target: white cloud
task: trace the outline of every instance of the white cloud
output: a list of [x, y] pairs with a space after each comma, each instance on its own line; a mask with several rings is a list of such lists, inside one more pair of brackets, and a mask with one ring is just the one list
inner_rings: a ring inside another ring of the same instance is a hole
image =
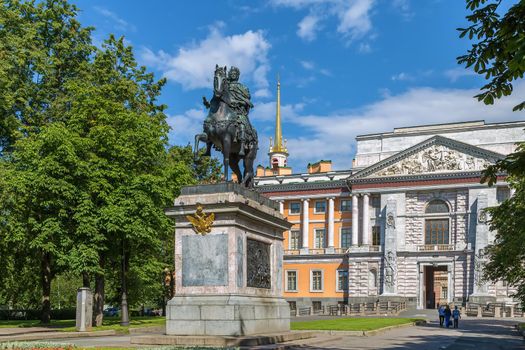
[[308, 15], [301, 20], [298, 24], [298, 28], [297, 33], [298, 36], [306, 41], [312, 41], [316, 38], [318, 29], [320, 29], [318, 24], [320, 20], [320, 18], [316, 16], [312, 15]]
[[405, 20], [409, 20], [413, 18], [415, 14], [414, 13], [411, 9], [410, 2], [410, 0], [393, 0], [392, 2], [392, 6], [397, 10], [398, 10]]
[[332, 16], [338, 19], [337, 31], [351, 41], [361, 39], [371, 32], [373, 28], [371, 18], [371, 10], [375, 4], [375, 0], [272, 0], [271, 2], [274, 6], [289, 7], [296, 9], [307, 9], [311, 12], [299, 22], [297, 32], [298, 36], [308, 41], [316, 39], [317, 33], [320, 29], [318, 25], [321, 18]]
[[473, 71], [468, 69], [462, 68], [454, 68], [445, 71], [444, 74], [451, 82], [455, 82], [460, 78], [470, 76], [476, 76], [477, 74]]
[[136, 27], [125, 20], [113, 12], [105, 8], [97, 6], [93, 8], [100, 14], [108, 19], [113, 22], [114, 26], [114, 28], [123, 31], [132, 30], [130, 31], [135, 31]]
[[[271, 121], [275, 120], [276, 114], [276, 101], [261, 103], [257, 103], [252, 111], [250, 111], [250, 119], [255, 122]], [[304, 109], [305, 105], [304, 103], [299, 103], [295, 104], [281, 104], [281, 117], [284, 122], [295, 119], [299, 115], [297, 114]]]
[[185, 145], [189, 143], [193, 146], [194, 140], [194, 136], [199, 133], [202, 133], [203, 123], [206, 116], [207, 112], [204, 108], [200, 109], [195, 108], [186, 111], [182, 114], [174, 115], [168, 115], [167, 121], [171, 129], [169, 135], [170, 144], [177, 145]]
[[314, 69], [315, 66], [313, 62], [309, 61], [302, 61], [300, 62], [302, 67], [307, 70], [311, 70]]
[[407, 73], [403, 72], [391, 76], [391, 80], [396, 81], [413, 81], [414, 79], [414, 77]]
[[357, 0], [349, 2], [346, 8], [338, 14], [340, 21], [337, 31], [349, 36], [351, 40], [361, 38], [372, 29], [372, 23], [370, 17], [370, 12], [374, 4], [374, 0]]
[[369, 43], [360, 43], [358, 49], [359, 52], [364, 54], [372, 52], [372, 49]]
[[220, 31], [220, 26], [211, 26], [209, 35], [203, 41], [179, 48], [176, 55], [171, 55], [161, 50], [156, 53], [146, 48], [141, 51], [141, 58], [145, 64], [152, 65], [161, 70], [168, 79], [178, 82], [187, 90], [211, 86], [215, 64], [230, 66], [237, 66], [241, 72], [241, 80], [251, 80], [257, 89], [269, 87], [266, 75], [269, 69], [267, 56], [271, 45], [265, 38], [263, 32], [250, 30], [242, 34], [224, 36]]
[[514, 84], [513, 95], [496, 101], [495, 105], [487, 106], [472, 97], [480, 91], [476, 89], [449, 89], [415, 88], [398, 95], [385, 94], [383, 99], [354, 111], [334, 113], [327, 115], [302, 115], [298, 111], [287, 120], [302, 129], [301, 136], [289, 139], [288, 148], [290, 153], [289, 162], [291, 162], [295, 172], [302, 171], [308, 162], [312, 162], [321, 159], [332, 159], [335, 169], [346, 169], [351, 167], [352, 156], [355, 152], [355, 139], [357, 135], [392, 131], [394, 128], [426, 124], [447, 123], [482, 119], [491, 122], [519, 120], [525, 119], [523, 113], [512, 112], [512, 107], [520, 102], [525, 94], [525, 83]]

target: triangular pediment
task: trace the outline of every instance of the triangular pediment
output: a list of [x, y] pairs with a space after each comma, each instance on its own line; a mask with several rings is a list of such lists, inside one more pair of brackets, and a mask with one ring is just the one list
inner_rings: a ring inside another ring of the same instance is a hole
[[478, 172], [488, 167], [488, 165], [493, 164], [498, 160], [504, 158], [504, 155], [461, 142], [440, 136], [435, 136], [409, 148], [362, 170], [350, 177], [355, 179], [364, 178], [374, 178], [411, 175], [418, 175], [446, 173]]

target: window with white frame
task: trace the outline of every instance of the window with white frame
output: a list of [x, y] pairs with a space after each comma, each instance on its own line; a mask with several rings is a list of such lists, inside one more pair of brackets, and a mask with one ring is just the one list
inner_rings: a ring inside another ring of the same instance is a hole
[[315, 229], [314, 232], [315, 237], [314, 248], [319, 249], [325, 248], [325, 229]]
[[289, 205], [289, 214], [292, 215], [297, 215], [301, 213], [301, 202], [290, 202]]
[[323, 289], [323, 274], [322, 270], [312, 270], [311, 273], [311, 291], [322, 291]]
[[297, 291], [297, 271], [286, 271], [286, 291]]
[[510, 188], [506, 187], [497, 187], [497, 202], [500, 203], [501, 203], [510, 198]]
[[341, 235], [340, 244], [341, 248], [349, 248], [351, 245], [351, 228], [347, 227], [342, 227], [341, 230]]
[[340, 210], [343, 212], [348, 212], [352, 210], [352, 203], [350, 199], [342, 199], [340, 203]]
[[346, 270], [337, 270], [337, 291], [341, 292], [344, 291], [348, 289], [348, 271]]
[[293, 250], [297, 250], [301, 248], [301, 235], [300, 231], [296, 230], [292, 230], [291, 232], [290, 230], [289, 243], [289, 249]]
[[326, 211], [326, 201], [322, 200], [324, 201], [315, 201], [314, 208], [314, 213], [325, 213]]
[[441, 289], [441, 299], [447, 299], [448, 297], [448, 287], [446, 286], [442, 286]]
[[441, 214], [446, 217], [440, 218], [429, 218], [425, 219], [425, 245], [442, 244], [449, 244], [449, 221], [448, 217], [449, 211], [449, 207], [445, 201], [438, 199], [432, 199], [428, 204], [425, 210], [425, 214]]

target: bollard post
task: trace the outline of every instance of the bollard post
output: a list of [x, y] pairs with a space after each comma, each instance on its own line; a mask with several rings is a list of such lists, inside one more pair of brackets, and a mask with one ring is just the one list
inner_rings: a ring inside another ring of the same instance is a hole
[[508, 317], [514, 318], [514, 305], [511, 305], [510, 308], [510, 316]]
[[482, 309], [481, 305], [478, 305], [477, 310], [477, 317], [480, 318], [482, 317]]

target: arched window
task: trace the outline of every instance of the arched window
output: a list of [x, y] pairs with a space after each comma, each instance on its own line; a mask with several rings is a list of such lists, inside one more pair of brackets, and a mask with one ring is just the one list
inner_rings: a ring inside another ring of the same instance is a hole
[[447, 213], [449, 212], [449, 208], [445, 201], [439, 199], [436, 199], [432, 200], [428, 203], [426, 208], [425, 213], [429, 214], [430, 213]]
[[449, 217], [448, 219], [449, 208], [446, 202], [438, 199], [434, 199], [429, 202], [425, 210], [425, 214], [438, 214], [442, 213], [448, 217], [442, 218], [431, 218], [425, 219], [425, 245], [445, 244], [449, 244]]

